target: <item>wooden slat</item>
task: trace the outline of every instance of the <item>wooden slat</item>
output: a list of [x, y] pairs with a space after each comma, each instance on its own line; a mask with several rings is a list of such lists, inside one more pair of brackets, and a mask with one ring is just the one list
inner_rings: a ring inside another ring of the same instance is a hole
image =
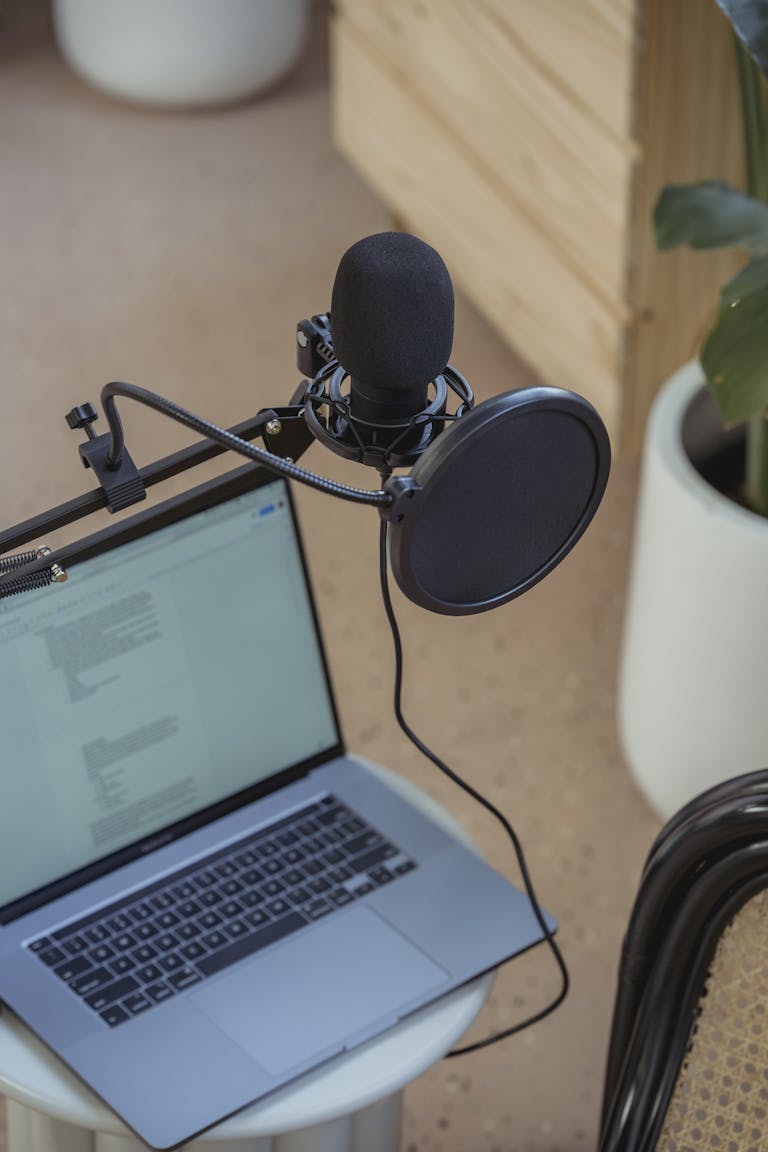
[[[595, 9], [600, 15], [604, 5], [579, 3], [484, 0], [364, 0], [346, 0], [340, 5], [344, 20], [365, 39], [368, 49], [393, 71], [400, 86], [435, 119], [470, 164], [481, 170], [486, 184], [498, 183], [499, 195], [513, 200], [542, 247], [557, 248], [560, 260], [612, 309], [624, 298], [625, 256], [633, 156], [629, 116], [632, 41], [629, 17], [619, 21], [614, 12], [586, 19]], [[609, 124], [595, 112], [592, 88], [583, 95], [578, 86], [593, 70], [601, 76], [602, 106], [610, 108]], [[568, 43], [571, 68], [560, 74], [557, 51]], [[534, 34], [552, 34], [554, 62]], [[431, 162], [431, 149], [423, 160]]]
[[633, 99], [631, 62], [634, 48], [638, 0], [482, 0], [483, 5], [493, 12], [536, 62], [540, 71], [548, 76], [552, 85], [566, 93], [568, 99], [583, 109], [617, 139], [625, 141], [632, 116]]
[[333, 42], [335, 137], [341, 149], [375, 187], [395, 213], [440, 251], [460, 284], [507, 340], [515, 344], [545, 380], [580, 391], [598, 405], [610, 429], [616, 429], [619, 413], [617, 384], [624, 317], [619, 304], [612, 307], [595, 293], [553, 243], [543, 244], [541, 234], [501, 184], [476, 165], [474, 156], [386, 62], [343, 15], [335, 20]]

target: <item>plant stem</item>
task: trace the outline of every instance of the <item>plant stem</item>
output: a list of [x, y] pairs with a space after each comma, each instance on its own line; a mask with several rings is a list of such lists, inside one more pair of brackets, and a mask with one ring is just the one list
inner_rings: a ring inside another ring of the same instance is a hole
[[[760, 70], [740, 39], [735, 37], [744, 133], [747, 192], [761, 201], [768, 202], [768, 121], [762, 76]], [[750, 507], [761, 515], [768, 516], [768, 414], [761, 413], [748, 420], [746, 430], [745, 497]]]

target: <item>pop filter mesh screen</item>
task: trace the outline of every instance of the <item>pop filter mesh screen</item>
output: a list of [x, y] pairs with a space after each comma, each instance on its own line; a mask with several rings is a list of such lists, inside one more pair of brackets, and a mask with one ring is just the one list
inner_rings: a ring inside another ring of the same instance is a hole
[[486, 601], [523, 589], [545, 568], [571, 537], [589, 504], [597, 477], [598, 461], [594, 438], [586, 425], [576, 417], [554, 410], [539, 410], [493, 421], [470, 437], [457, 455], [424, 494], [418, 524], [413, 527], [411, 562], [416, 580], [428, 594], [451, 605], [466, 605]]

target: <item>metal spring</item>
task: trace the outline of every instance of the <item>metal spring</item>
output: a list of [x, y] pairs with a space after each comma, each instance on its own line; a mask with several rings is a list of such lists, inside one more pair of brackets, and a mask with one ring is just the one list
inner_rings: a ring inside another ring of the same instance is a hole
[[[51, 569], [42, 569], [42, 570], [20, 577], [16, 580], [0, 585], [0, 599], [5, 598], [25, 592], [45, 587], [51, 584], [54, 578]], [[35, 559], [35, 552], [31, 558]]]
[[21, 566], [38, 558], [38, 550], [30, 550], [5, 557], [0, 557], [0, 575], [10, 572]]

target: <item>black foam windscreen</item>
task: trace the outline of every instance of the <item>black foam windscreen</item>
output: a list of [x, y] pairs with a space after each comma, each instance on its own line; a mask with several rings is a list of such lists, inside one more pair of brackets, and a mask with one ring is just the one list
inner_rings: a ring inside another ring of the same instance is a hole
[[374, 413], [386, 416], [387, 403], [397, 404], [406, 394], [413, 394], [413, 412], [423, 406], [427, 384], [443, 371], [449, 361], [453, 339], [454, 305], [452, 282], [440, 254], [418, 238], [404, 233], [388, 232], [366, 237], [349, 248], [340, 261], [332, 292], [330, 327], [335, 356], [353, 381], [353, 404], [356, 394], [374, 405]]
[[395, 577], [406, 597], [428, 609], [447, 614], [468, 614], [496, 607], [523, 593], [555, 567], [582, 535], [598, 506], [607, 481], [611, 454], [607, 433], [598, 414], [584, 398], [564, 390], [542, 387], [510, 392], [484, 402], [454, 424], [428, 448], [412, 470], [406, 498], [400, 498], [389, 531], [390, 560]]

